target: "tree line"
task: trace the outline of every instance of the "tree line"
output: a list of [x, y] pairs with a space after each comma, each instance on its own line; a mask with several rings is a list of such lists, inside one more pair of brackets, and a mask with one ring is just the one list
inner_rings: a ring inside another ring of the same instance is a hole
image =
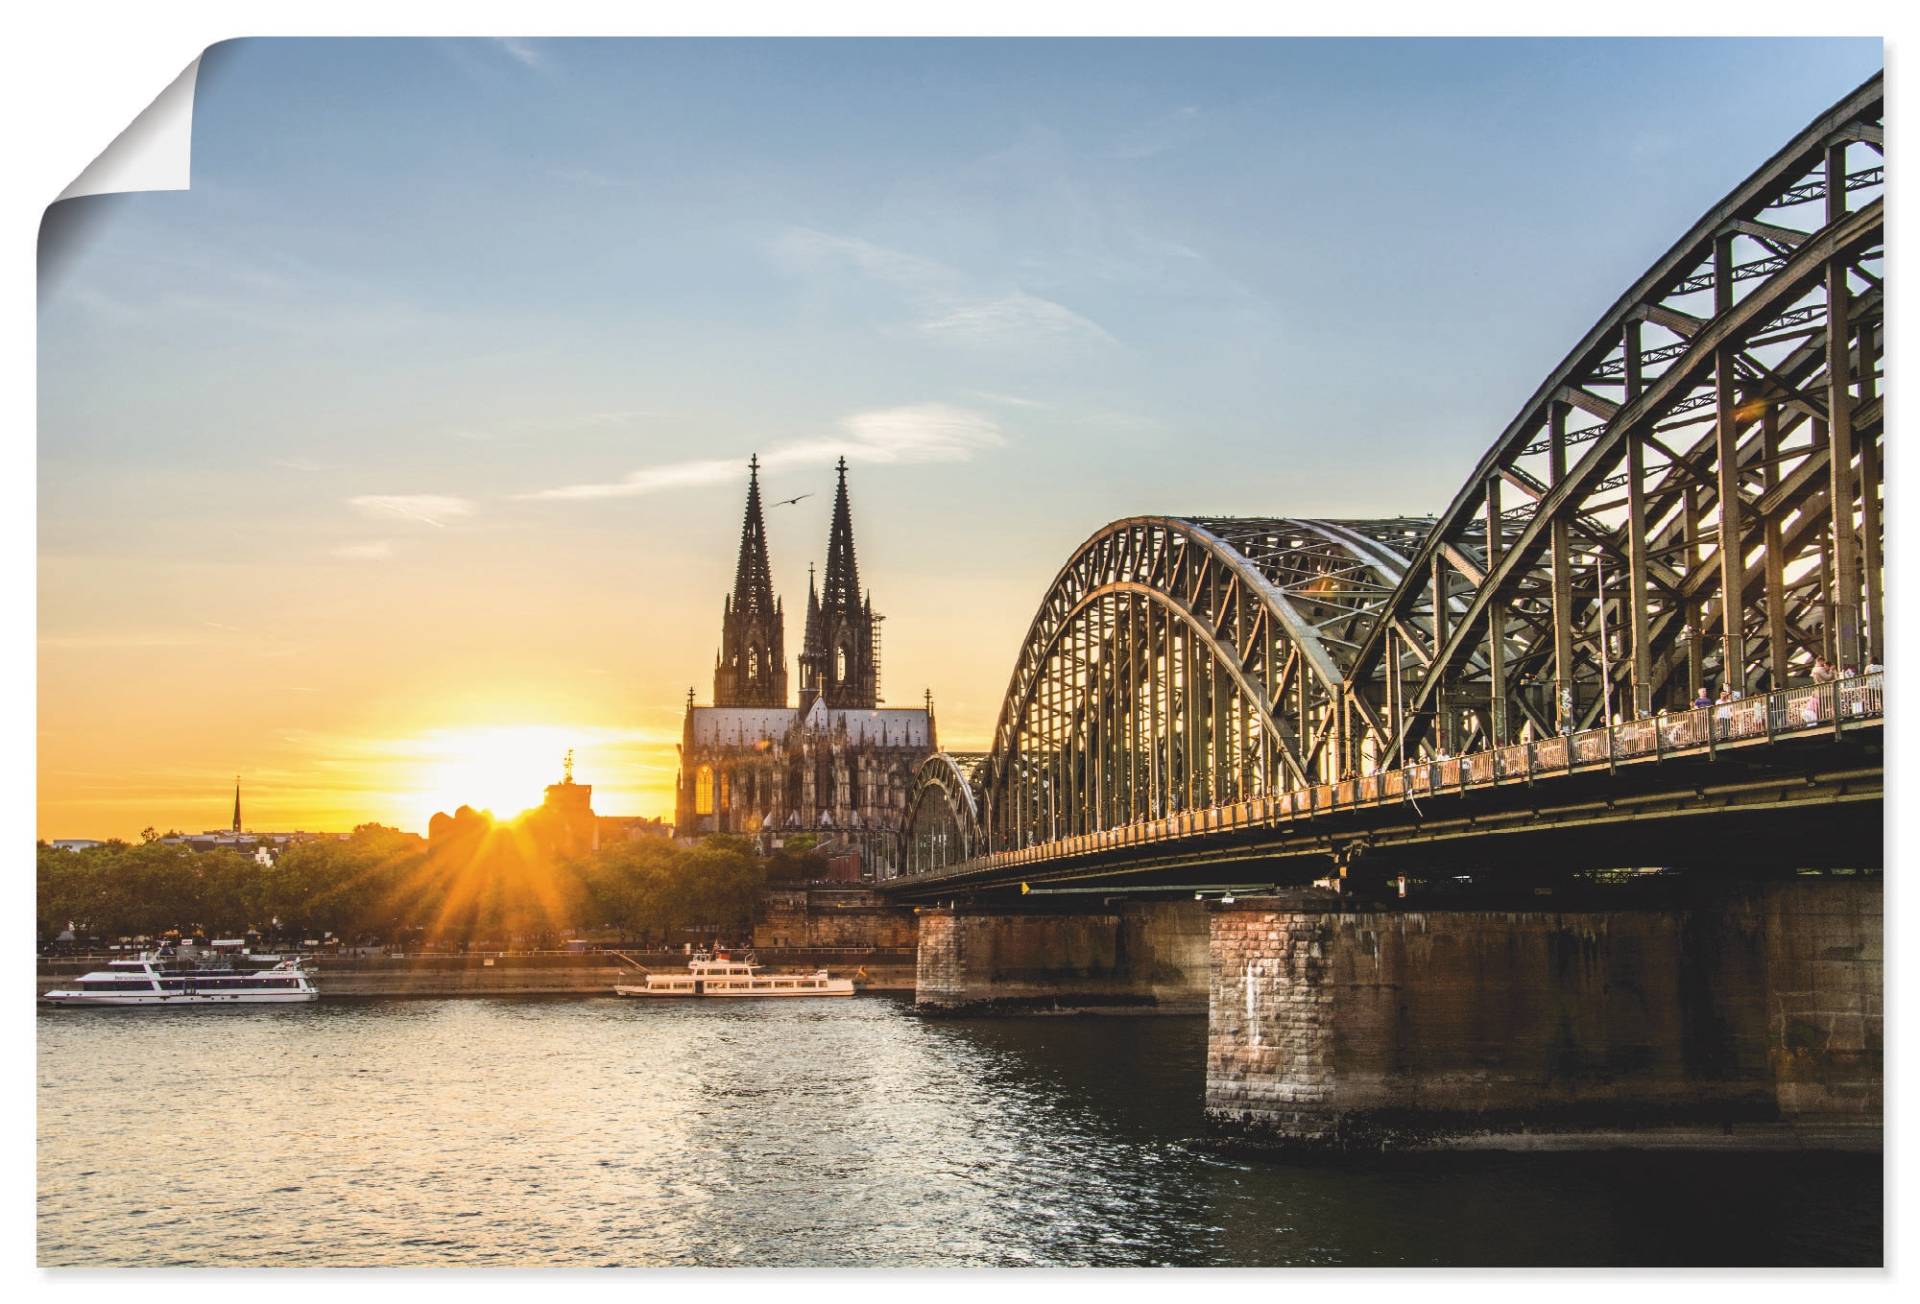
[[231, 849], [197, 851], [149, 836], [143, 843], [111, 842], [74, 851], [38, 844], [36, 913], [39, 939], [48, 944], [71, 927], [76, 937], [106, 940], [169, 933], [239, 938], [252, 930], [269, 939], [299, 941], [331, 934], [352, 944], [553, 945], [575, 933], [612, 931], [628, 943], [677, 945], [685, 929], [734, 938], [746, 933], [767, 883], [820, 878], [825, 859], [810, 849], [780, 850], [762, 857], [746, 839], [715, 837], [688, 848], [657, 838], [617, 843], [578, 857], [557, 855], [525, 825], [488, 823], [467, 836], [433, 841], [376, 824], [361, 825], [344, 839], [319, 839], [286, 845], [270, 867]]

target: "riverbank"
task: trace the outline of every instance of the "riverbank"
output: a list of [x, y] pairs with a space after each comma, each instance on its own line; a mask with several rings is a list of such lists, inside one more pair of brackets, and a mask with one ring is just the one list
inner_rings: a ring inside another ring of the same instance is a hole
[[[313, 960], [308, 966], [324, 998], [430, 998], [608, 994], [616, 984], [638, 982], [646, 971], [683, 971], [688, 959], [683, 953], [548, 953], [513, 955], [343, 956]], [[774, 972], [810, 972], [824, 967], [834, 977], [853, 977], [859, 992], [913, 992], [916, 969], [912, 953], [878, 952], [862, 955], [794, 949], [758, 952], [761, 963]], [[100, 966], [98, 962], [46, 960], [38, 967], [36, 995], [66, 986], [78, 975]]]

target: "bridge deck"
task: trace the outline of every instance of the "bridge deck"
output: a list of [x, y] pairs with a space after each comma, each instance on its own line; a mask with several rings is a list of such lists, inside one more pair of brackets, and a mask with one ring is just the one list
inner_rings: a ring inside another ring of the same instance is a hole
[[[1354, 816], [1412, 805], [1420, 823], [1445, 823], [1439, 812], [1431, 819], [1417, 807], [1420, 800], [1466, 795], [1581, 776], [1616, 775], [1625, 770], [1730, 755], [1749, 756], [1778, 743], [1841, 738], [1867, 730], [1880, 730], [1884, 716], [1881, 673], [1797, 688], [1676, 714], [1668, 714], [1394, 769], [1272, 795], [1181, 812], [1112, 829], [1064, 837], [992, 853], [931, 871], [902, 875], [877, 886], [900, 893], [950, 886], [984, 887], [1071, 862], [1120, 857], [1165, 865], [1183, 844], [1218, 841], [1218, 835], [1305, 829], [1334, 816]], [[1612, 814], [1615, 820], [1633, 819], [1637, 807], [1629, 801]], [[1694, 792], [1692, 773], [1675, 786]], [[1851, 790], [1878, 796], [1878, 784]]]

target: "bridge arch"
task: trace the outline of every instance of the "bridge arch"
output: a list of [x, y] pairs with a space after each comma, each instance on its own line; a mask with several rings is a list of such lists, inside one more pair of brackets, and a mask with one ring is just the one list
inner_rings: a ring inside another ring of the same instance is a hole
[[1152, 516], [1113, 521], [1082, 544], [1055, 576], [1023, 641], [974, 798], [988, 850], [1125, 825], [1180, 810], [1305, 786], [1328, 778], [1352, 725], [1345, 673], [1377, 608], [1402, 580], [1407, 550], [1427, 534], [1429, 519], [1357, 521]]
[[987, 758], [962, 783], [926, 766], [914, 799], [941, 828], [969, 831], [971, 855], [1010, 850], [1398, 766], [1681, 707], [1702, 688], [1753, 693], [1805, 682], [1818, 659], [1865, 671], [1885, 649], [1883, 546], [1884, 151], [1881, 77], [1877, 76], [1817, 119], [1709, 211], [1611, 306], [1500, 432], [1439, 518], [1359, 521], [1148, 516], [1112, 522], [1083, 543], [1053, 579], [1021, 646]]
[[915, 774], [909, 795], [904, 825], [903, 873], [919, 873], [967, 860], [986, 847], [972, 775], [982, 757], [936, 752], [922, 761]]
[[1839, 668], [1878, 661], [1883, 645], [1880, 488], [1884, 177], [1881, 79], [1877, 76], [1815, 121], [1709, 211], [1602, 316], [1500, 433], [1419, 547], [1354, 659], [1349, 678], [1373, 750], [1399, 756], [1440, 747], [1457, 752], [1683, 705], [1702, 687], [1751, 693], [1805, 679], [1817, 655]]

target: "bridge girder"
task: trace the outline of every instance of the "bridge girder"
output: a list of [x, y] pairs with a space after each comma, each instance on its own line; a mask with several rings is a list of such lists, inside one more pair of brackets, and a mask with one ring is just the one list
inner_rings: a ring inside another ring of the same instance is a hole
[[1350, 693], [1378, 703], [1373, 749], [1400, 756], [1502, 745], [1522, 735], [1588, 726], [1610, 713], [1632, 718], [1686, 703], [1703, 685], [1755, 692], [1807, 676], [1817, 655], [1838, 667], [1878, 661], [1883, 645], [1880, 464], [1882, 435], [1883, 243], [1880, 80], [1876, 78], [1824, 114], [1711, 210], [1612, 306], [1510, 421], [1410, 560], [1407, 579], [1382, 608], [1352, 666]]
[[[1430, 529], [1429, 520], [1323, 521], [1277, 518], [1139, 517], [1111, 523], [1078, 548], [1050, 585], [1024, 640], [975, 796], [980, 846], [1001, 848], [1326, 780], [1332, 776], [1354, 722], [1347, 718], [1346, 674], [1372, 613], [1403, 577], [1404, 552]], [[946, 805], [940, 816], [918, 816], [928, 831], [967, 820], [942, 783], [926, 798]]]
[[968, 855], [1014, 849], [1410, 763], [1684, 706], [1702, 686], [1725, 684], [1748, 694], [1807, 680], [1816, 657], [1858, 669], [1882, 658], [1885, 637], [1882, 520], [1884, 269], [1882, 86], [1877, 76], [1817, 119], [1707, 213], [1610, 307], [1508, 423], [1439, 518], [1378, 521], [1141, 517], [1111, 523], [1079, 547], [1050, 585], [1019, 653], [989, 754], [970, 774], [932, 772], [911, 798], [908, 827], [964, 829]]

